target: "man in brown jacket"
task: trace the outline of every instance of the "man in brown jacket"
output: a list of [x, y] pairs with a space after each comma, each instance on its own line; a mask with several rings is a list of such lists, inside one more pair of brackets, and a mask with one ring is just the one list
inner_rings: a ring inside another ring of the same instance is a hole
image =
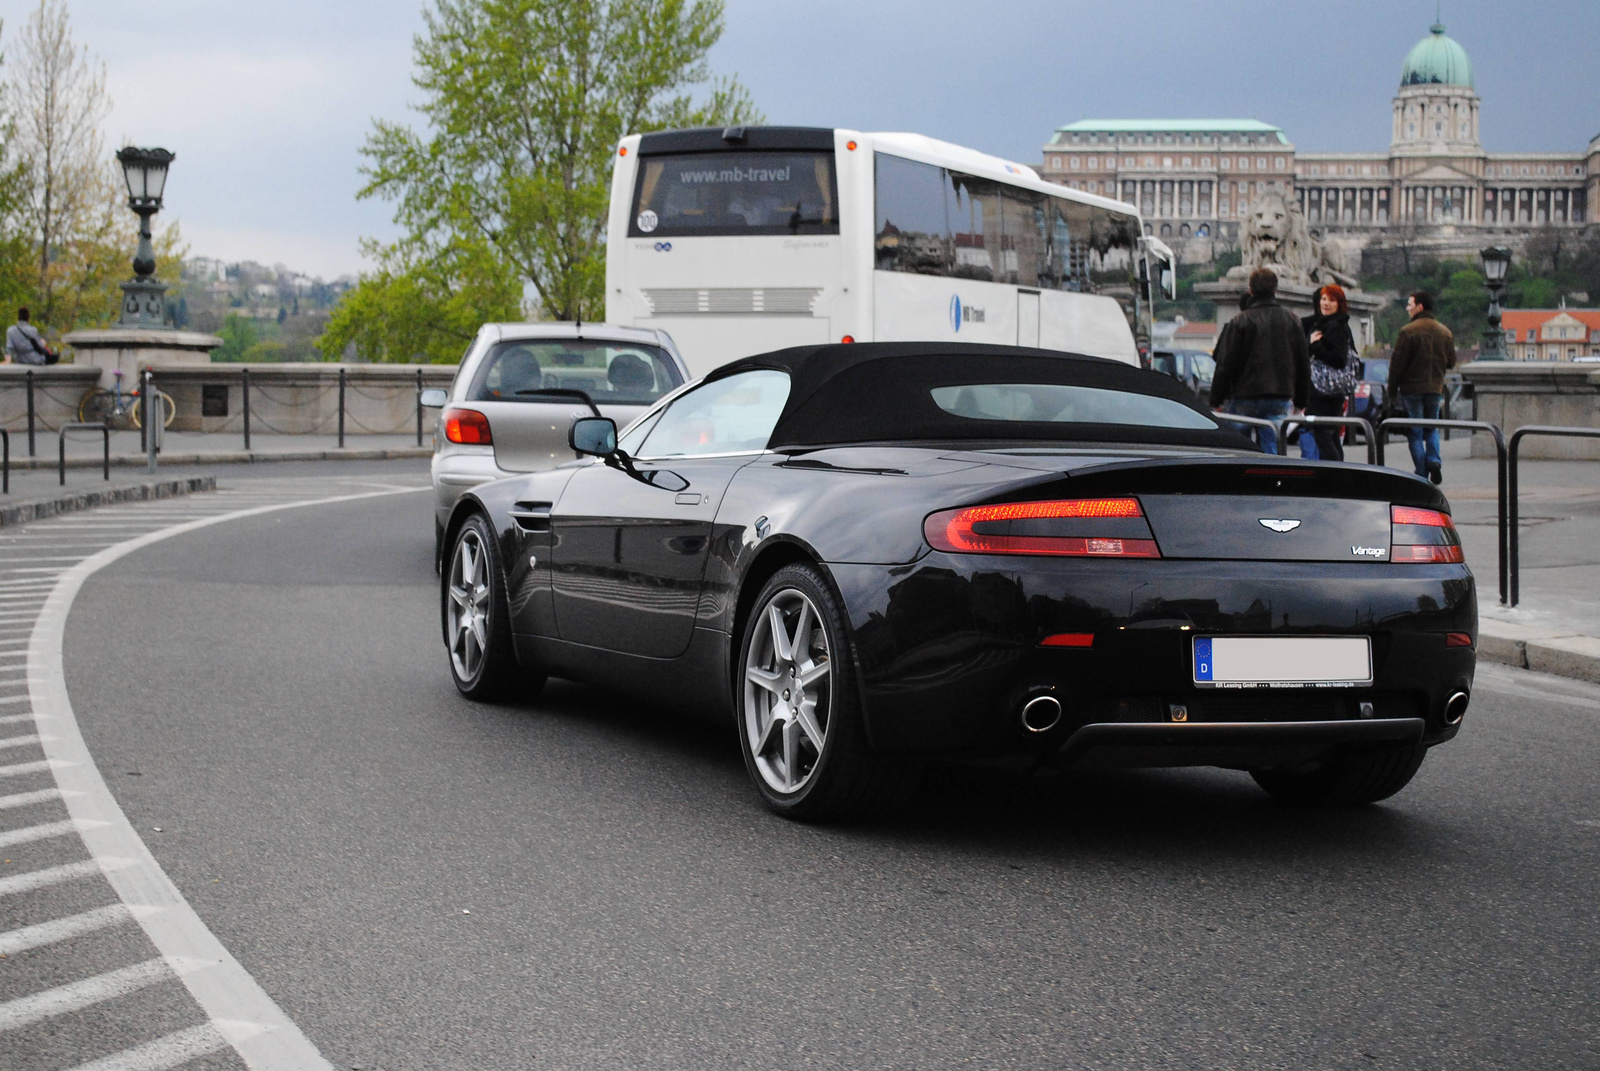
[[[1400, 332], [1391, 357], [1388, 388], [1412, 419], [1438, 419], [1441, 410], [1445, 373], [1456, 365], [1456, 354], [1452, 332], [1434, 317], [1434, 297], [1420, 290], [1409, 296], [1406, 307], [1412, 319]], [[1415, 471], [1435, 484], [1443, 482], [1439, 431], [1435, 428], [1407, 428], [1407, 433]]]

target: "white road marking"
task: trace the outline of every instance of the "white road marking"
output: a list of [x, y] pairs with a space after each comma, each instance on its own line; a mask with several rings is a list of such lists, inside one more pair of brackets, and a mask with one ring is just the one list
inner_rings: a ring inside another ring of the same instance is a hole
[[121, 859], [89, 859], [16, 875], [0, 880], [0, 897], [17, 894], [87, 877], [98, 876], [105, 872], [133, 865], [133, 861]]
[[[0, 698], [0, 703], [17, 703], [26, 701], [29, 698], [25, 695], [17, 695]], [[21, 717], [32, 717], [33, 715], [18, 716]]]
[[0, 848], [47, 839], [74, 833], [83, 833], [90, 829], [105, 826], [106, 822], [90, 819], [69, 819], [56, 822], [44, 823], [0, 833]]
[[0, 766], [0, 777], [7, 777], [22, 776], [27, 774], [49, 770], [50, 766], [48, 760], [34, 761]]
[[17, 1029], [50, 1018], [77, 1011], [174, 977], [175, 967], [162, 958], [154, 958], [132, 966], [39, 992], [0, 1004], [0, 1032]]
[[49, 788], [35, 791], [0, 796], [0, 810], [11, 809], [62, 798], [62, 794], [60, 788]]
[[0, 956], [7, 956], [95, 932], [131, 921], [140, 912], [152, 913], [160, 909], [150, 908], [134, 909], [123, 903], [117, 903], [55, 920], [0, 933]]
[[0, 750], [29, 745], [39, 744], [41, 739], [37, 733], [7, 738], [0, 738]]
[[426, 486], [367, 491], [309, 499], [279, 499], [162, 528], [101, 549], [62, 573], [40, 612], [31, 635], [28, 684], [33, 710], [51, 719], [52, 739], [40, 742], [48, 758], [65, 764], [54, 766], [56, 779], [72, 817], [98, 823], [81, 831], [84, 844], [94, 859], [131, 859], [133, 864], [106, 874], [118, 897], [131, 908], [150, 907], [165, 909], [137, 921], [170, 963], [202, 961], [216, 968], [184, 976], [185, 985], [208, 1017], [220, 1028], [225, 1021], [258, 1024], [260, 1033], [227, 1038], [249, 1067], [258, 1071], [333, 1071], [329, 1063], [204, 924], [150, 852], [116, 802], [84, 742], [66, 688], [62, 655], [67, 618], [77, 594], [90, 576], [123, 557], [156, 542], [221, 523], [283, 510], [428, 491]]
[[36, 721], [37, 719], [35, 715], [31, 713], [25, 713], [23, 714], [17, 714], [0, 716], [0, 725], [10, 725]]
[[[193, 1060], [227, 1047], [230, 1043], [218, 1026], [209, 1022], [184, 1030], [175, 1032], [155, 1040], [76, 1067], [70, 1071], [159, 1071], [180, 1066]], [[253, 1024], [243, 1024], [255, 1027], [255, 1034], [267, 1029]]]

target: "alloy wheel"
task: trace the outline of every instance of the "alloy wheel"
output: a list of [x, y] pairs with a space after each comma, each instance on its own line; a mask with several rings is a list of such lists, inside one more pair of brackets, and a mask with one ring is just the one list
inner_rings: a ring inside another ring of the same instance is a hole
[[799, 590], [787, 588], [774, 593], [758, 611], [744, 669], [742, 723], [754, 764], [766, 784], [777, 793], [790, 794], [803, 788], [816, 771], [826, 743], [829, 726], [831, 669], [827, 631], [812, 601]]
[[450, 567], [449, 602], [447, 609], [447, 625], [452, 663], [458, 680], [472, 682], [482, 670], [489, 642], [491, 595], [487, 556], [479, 533], [469, 526], [458, 540]]

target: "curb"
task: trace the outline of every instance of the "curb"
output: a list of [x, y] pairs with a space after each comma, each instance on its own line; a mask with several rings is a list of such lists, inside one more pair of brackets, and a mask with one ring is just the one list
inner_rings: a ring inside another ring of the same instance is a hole
[[[253, 463], [280, 461], [377, 460], [432, 458], [434, 448], [407, 447], [388, 449], [343, 449], [275, 452], [241, 451], [211, 453], [159, 454], [159, 461], [168, 465], [195, 465]], [[13, 471], [53, 470], [58, 468], [59, 460], [40, 457], [14, 458], [11, 465]], [[68, 457], [65, 464], [68, 469], [99, 468], [103, 465], [102, 455]], [[147, 465], [147, 455], [141, 454], [113, 455], [110, 460], [111, 467], [143, 466]]]
[[115, 503], [161, 499], [216, 489], [216, 476], [206, 475], [64, 494], [53, 497], [10, 503], [0, 508], [0, 528]]
[[1549, 631], [1491, 619], [1480, 619], [1478, 657], [1483, 660], [1600, 684], [1600, 639], [1578, 633]]

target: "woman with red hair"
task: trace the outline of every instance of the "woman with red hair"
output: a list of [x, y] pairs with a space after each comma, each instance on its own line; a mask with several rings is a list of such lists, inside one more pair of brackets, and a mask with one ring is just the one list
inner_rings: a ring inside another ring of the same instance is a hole
[[[1349, 395], [1353, 392], [1358, 355], [1350, 329], [1347, 300], [1344, 290], [1336, 285], [1326, 285], [1317, 292], [1317, 312], [1301, 320], [1307, 333], [1311, 365], [1312, 391], [1305, 413], [1312, 416], [1340, 416], [1344, 414]], [[1306, 458], [1342, 461], [1344, 457], [1341, 440], [1341, 429], [1336, 426], [1312, 427], [1299, 433], [1301, 456]]]

